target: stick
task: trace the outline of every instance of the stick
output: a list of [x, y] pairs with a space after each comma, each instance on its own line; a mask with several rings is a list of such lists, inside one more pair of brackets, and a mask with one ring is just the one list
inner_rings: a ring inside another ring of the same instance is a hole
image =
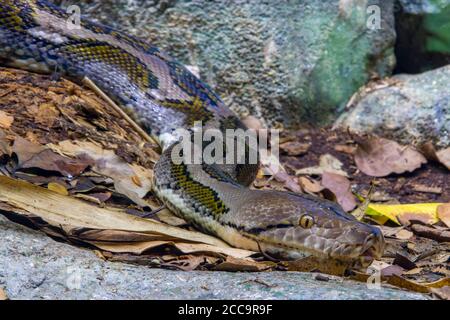
[[82, 81], [85, 85], [106, 101], [109, 105], [133, 127], [143, 139], [150, 143], [155, 144], [159, 144], [155, 140], [146, 133], [132, 118], [127, 114], [110, 98], [91, 80], [87, 77], [84, 77]]

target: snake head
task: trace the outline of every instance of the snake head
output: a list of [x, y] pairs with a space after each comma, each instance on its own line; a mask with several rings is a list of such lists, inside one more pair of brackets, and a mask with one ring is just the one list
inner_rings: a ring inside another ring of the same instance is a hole
[[256, 199], [244, 203], [240, 209], [244, 211], [240, 216], [246, 216], [248, 221], [253, 221], [252, 226], [244, 231], [257, 242], [261, 250], [271, 255], [285, 259], [297, 259], [312, 255], [325, 258], [324, 260], [331, 258], [336, 260], [348, 262], [354, 267], [361, 268], [367, 267], [373, 260], [381, 257], [385, 244], [383, 236], [379, 228], [360, 222], [353, 216], [347, 213], [336, 203], [307, 195], [294, 194], [285, 192], [267, 191], [261, 191], [255, 194]]

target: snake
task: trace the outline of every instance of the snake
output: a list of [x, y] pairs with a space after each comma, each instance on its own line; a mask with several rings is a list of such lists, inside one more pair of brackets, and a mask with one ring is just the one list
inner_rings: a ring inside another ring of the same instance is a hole
[[365, 266], [382, 255], [385, 245], [383, 236], [379, 228], [360, 221], [345, 211], [335, 202], [311, 195], [278, 190], [264, 190], [250, 187], [260, 167], [259, 162], [254, 163], [245, 158], [241, 163], [196, 163], [174, 160], [174, 151], [182, 143], [176, 132], [181, 128], [192, 134], [199, 130], [195, 124], [200, 121], [202, 129], [215, 129], [222, 133], [230, 129], [248, 129], [237, 115], [230, 110], [215, 92], [182, 64], [149, 42], [90, 20], [82, 15], [78, 24], [73, 23], [71, 14], [55, 5], [43, 0], [2, 0], [0, 4], [0, 62], [2, 66], [50, 75], [57, 74], [80, 84], [84, 78], [90, 79], [133, 118], [136, 123], [160, 144], [162, 153], [154, 168], [153, 192], [170, 209], [200, 231], [220, 238], [233, 247], [255, 251], [276, 259], [295, 260], [313, 256], [324, 262], [335, 260], [361, 266]]

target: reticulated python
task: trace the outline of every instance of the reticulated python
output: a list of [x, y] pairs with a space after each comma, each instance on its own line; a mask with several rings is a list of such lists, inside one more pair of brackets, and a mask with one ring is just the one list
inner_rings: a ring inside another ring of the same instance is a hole
[[171, 152], [178, 142], [173, 133], [175, 129], [182, 128], [192, 130], [193, 122], [201, 120], [204, 128], [215, 128], [221, 130], [245, 127], [210, 88], [179, 63], [153, 45], [107, 27], [82, 19], [78, 29], [67, 23], [69, 17], [65, 12], [41, 0], [2, 0], [0, 4], [0, 59], [4, 65], [41, 73], [59, 72], [64, 76], [78, 82], [84, 77], [91, 79], [107, 94], [133, 115], [134, 119], [152, 136], [161, 142], [164, 152], [155, 167], [154, 190], [159, 198], [176, 213], [205, 232], [218, 236], [233, 246], [258, 251], [286, 259], [295, 259], [311, 255], [365, 264], [382, 253], [384, 245], [383, 237], [378, 229], [360, 222], [342, 210], [339, 205], [316, 197], [277, 191], [252, 190], [247, 187], [255, 177], [259, 165], [246, 163], [238, 165], [215, 165], [176, 163], [172, 161]]

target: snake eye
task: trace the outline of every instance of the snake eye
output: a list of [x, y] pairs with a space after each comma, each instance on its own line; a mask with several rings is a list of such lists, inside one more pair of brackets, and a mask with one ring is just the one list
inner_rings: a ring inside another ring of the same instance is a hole
[[307, 214], [305, 214], [300, 217], [299, 224], [302, 228], [307, 229], [311, 228], [314, 224], [314, 218], [311, 216]]

